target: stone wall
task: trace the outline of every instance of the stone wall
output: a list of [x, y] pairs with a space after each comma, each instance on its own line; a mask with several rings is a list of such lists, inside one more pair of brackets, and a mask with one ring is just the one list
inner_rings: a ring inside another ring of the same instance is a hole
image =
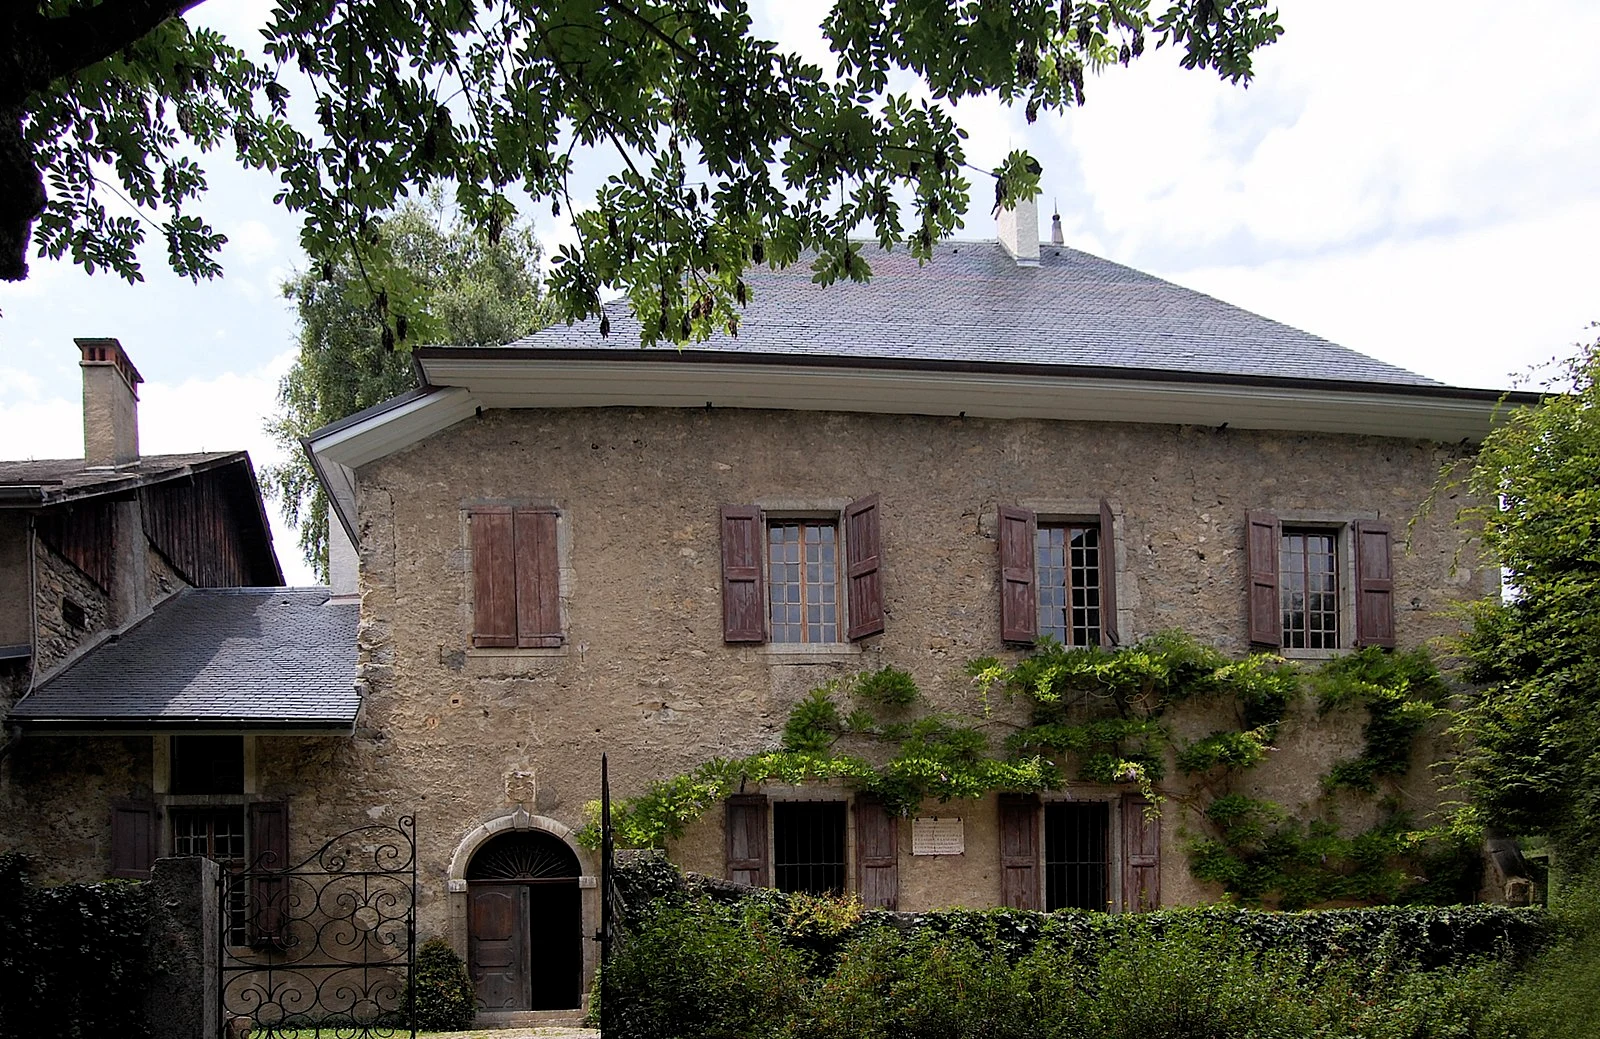
[[[1388, 519], [1401, 539], [1451, 449], [1390, 439], [1033, 421], [1011, 422], [843, 414], [614, 410], [490, 412], [361, 470], [364, 712], [356, 738], [327, 745], [317, 766], [349, 778], [296, 811], [299, 825], [417, 809], [425, 878], [437, 885], [464, 832], [522, 806], [575, 827], [598, 790], [598, 756], [610, 753], [614, 792], [621, 797], [705, 761], [771, 747], [793, 702], [826, 679], [892, 663], [911, 671], [934, 705], [958, 710], [972, 707], [964, 663], [1000, 651], [994, 531], [996, 505], [1112, 502], [1117, 514], [1124, 640], [1178, 627], [1235, 654], [1246, 650], [1244, 520], [1250, 508]], [[718, 507], [726, 503], [826, 507], [873, 491], [882, 495], [886, 632], [817, 654], [725, 645], [721, 639]], [[470, 555], [464, 509], [477, 502], [553, 503], [561, 508], [567, 644], [556, 650], [474, 650], [470, 643]], [[1395, 556], [1400, 643], [1412, 646], [1452, 630], [1444, 609], [1495, 587], [1498, 573], [1464, 557], [1448, 516], [1424, 518]], [[961, 862], [902, 859], [902, 905], [909, 909], [996, 899], [993, 799], [963, 807], [970, 850]], [[1268, 795], [1292, 805], [1315, 796], [1315, 777], [1359, 745], [1359, 720], [1309, 721], [1260, 774]], [[712, 812], [672, 852], [692, 868], [721, 873], [720, 819]], [[1172, 902], [1205, 897], [1182, 863], [1175, 818], [1164, 824], [1163, 888]], [[448, 932], [454, 921], [424, 893], [423, 933]]]
[[146, 586], [148, 603], [153, 607], [159, 605], [164, 599], [188, 586], [187, 582], [165, 557], [152, 544], [147, 553], [147, 573]]
[[56, 736], [33, 733], [22, 736], [0, 766], [0, 851], [21, 850], [33, 864], [35, 878], [39, 883], [90, 882], [105, 880], [110, 863], [110, 806], [114, 799], [151, 797], [152, 739], [149, 735], [109, 736]]
[[[35, 642], [35, 671], [41, 678], [71, 656], [81, 645], [111, 625], [111, 604], [108, 594], [67, 560], [36, 538], [35, 560], [37, 636]], [[86, 621], [80, 626], [70, 623], [64, 615], [63, 600], [70, 600], [82, 609]]]

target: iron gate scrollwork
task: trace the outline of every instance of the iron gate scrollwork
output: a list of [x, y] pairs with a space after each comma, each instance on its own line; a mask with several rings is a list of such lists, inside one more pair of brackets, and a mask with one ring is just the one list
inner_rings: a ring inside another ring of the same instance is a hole
[[377, 1039], [416, 1034], [412, 987], [415, 965], [415, 917], [417, 878], [415, 817], [406, 815], [393, 826], [377, 824], [358, 827], [332, 838], [302, 862], [282, 867], [266, 852], [242, 870], [223, 873], [219, 883], [218, 939], [220, 1035], [229, 1035], [228, 1022], [245, 1017], [256, 1036], [327, 1034], [342, 1039]]

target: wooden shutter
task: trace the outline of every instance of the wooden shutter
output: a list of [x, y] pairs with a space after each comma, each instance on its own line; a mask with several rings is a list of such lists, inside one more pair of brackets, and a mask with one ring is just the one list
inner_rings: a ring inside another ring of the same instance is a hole
[[559, 592], [559, 561], [557, 549], [557, 511], [550, 507], [516, 508], [514, 517], [517, 646], [522, 647], [554, 647], [562, 644]]
[[1356, 585], [1356, 642], [1358, 646], [1394, 647], [1396, 643], [1394, 625], [1394, 594], [1392, 574], [1392, 531], [1388, 524], [1370, 521], [1357, 521], [1355, 525]]
[[1121, 804], [1122, 856], [1122, 899], [1124, 912], [1142, 912], [1158, 908], [1160, 904], [1160, 818], [1146, 814], [1151, 803], [1142, 796], [1123, 795]]
[[1036, 797], [1029, 795], [999, 795], [999, 833], [1002, 905], [1011, 908], [1036, 910], [1042, 908], [1039, 851], [1039, 803]]
[[1101, 642], [1103, 647], [1109, 649], [1121, 644], [1118, 626], [1116, 587], [1116, 542], [1114, 517], [1109, 502], [1102, 498], [1100, 503], [1099, 560], [1101, 623]]
[[896, 909], [898, 897], [898, 818], [890, 813], [881, 802], [868, 798], [858, 798], [855, 803], [857, 846], [857, 895], [867, 908]]
[[1003, 641], [1032, 643], [1037, 637], [1037, 602], [1035, 584], [1035, 542], [1036, 520], [1033, 511], [1000, 505], [998, 523], [999, 559], [1001, 574], [1001, 620]]
[[1282, 621], [1278, 587], [1281, 526], [1276, 515], [1251, 511], [1247, 517], [1247, 563], [1249, 574], [1248, 608], [1250, 642], [1260, 645], [1277, 647], [1282, 645]]
[[517, 586], [513, 511], [508, 507], [488, 507], [473, 510], [470, 515], [474, 584], [474, 610], [473, 645], [477, 647], [513, 647], [517, 646]]
[[157, 810], [153, 803], [141, 801], [117, 801], [112, 804], [111, 818], [110, 877], [148, 880], [155, 855]]
[[726, 857], [728, 880], [755, 886], [765, 886], [767, 882], [767, 863], [768, 801], [763, 795], [734, 795], [727, 799], [726, 826]]
[[723, 506], [721, 512], [722, 585], [724, 640], [731, 643], [759, 643], [765, 641], [765, 595], [762, 564], [764, 541], [760, 510], [753, 506]]
[[848, 638], [853, 640], [882, 632], [885, 626], [881, 571], [880, 499], [876, 493], [850, 503], [845, 510], [845, 544], [847, 568], [849, 621]]
[[[287, 807], [286, 802], [253, 802], [248, 806], [250, 869], [254, 871], [283, 871], [289, 866]], [[288, 878], [253, 875], [250, 879], [246, 917], [251, 945], [276, 944], [283, 940], [287, 923]]]

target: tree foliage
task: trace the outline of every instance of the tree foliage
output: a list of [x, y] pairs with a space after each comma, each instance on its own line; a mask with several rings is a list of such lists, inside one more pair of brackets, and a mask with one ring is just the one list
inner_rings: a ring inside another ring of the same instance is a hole
[[[0, 22], [0, 278], [24, 278], [28, 229], [36, 220], [40, 251], [138, 280], [143, 221], [107, 214], [105, 192], [160, 211], [173, 269], [195, 278], [215, 276], [222, 237], [185, 207], [204, 190], [204, 175], [189, 153], [233, 146], [239, 162], [279, 173], [278, 201], [305, 216], [302, 244], [316, 262], [353, 248], [390, 301], [390, 329], [421, 306], [391, 270], [378, 222], [407, 192], [442, 184], [469, 223], [493, 241], [528, 206], [571, 212], [575, 171], [608, 172], [594, 208], [574, 215], [579, 239], [556, 255], [551, 288], [563, 318], [602, 315], [605, 288], [623, 287], [647, 339], [692, 340], [736, 325], [748, 263], [788, 264], [812, 252], [817, 281], [868, 278], [871, 268], [850, 232], [864, 227], [885, 246], [898, 243], [927, 259], [935, 241], [963, 225], [972, 173], [952, 111], [961, 100], [995, 94], [1030, 118], [1084, 104], [1086, 74], [1169, 44], [1184, 67], [1209, 69], [1235, 83], [1251, 77], [1253, 53], [1282, 33], [1268, 0], [1027, 0], [951, 3], [946, 0], [836, 0], [822, 23], [835, 66], [829, 71], [756, 36], [745, 0], [277, 0], [264, 32], [267, 61], [255, 65], [211, 31], [190, 29], [178, 16], [199, 0], [27, 0]], [[997, 206], [1036, 194], [1040, 166], [1017, 150], [992, 169]], [[93, 26], [99, 46], [73, 46]]]
[[[373, 297], [368, 275], [354, 253], [347, 254], [289, 278], [282, 290], [295, 304], [299, 326], [299, 355], [279, 386], [280, 413], [266, 427], [288, 454], [288, 462], [264, 469], [263, 482], [279, 499], [286, 519], [298, 528], [305, 559], [326, 578], [328, 506], [326, 496], [301, 448], [300, 439], [319, 428], [411, 388], [416, 383], [409, 355], [396, 349], [383, 290]], [[391, 284], [403, 284], [417, 305], [411, 316], [398, 316], [404, 332], [419, 341], [468, 346], [500, 345], [532, 332], [546, 319], [539, 278], [540, 245], [528, 228], [514, 226], [492, 243], [476, 230], [447, 218], [442, 200], [437, 195], [428, 202], [403, 205], [382, 227], [383, 247], [396, 260], [390, 270]]]
[[1480, 685], [1458, 717], [1457, 729], [1470, 743], [1464, 770], [1466, 787], [1487, 823], [1512, 834], [1547, 833], [1569, 864], [1593, 863], [1600, 850], [1600, 343], [1586, 345], [1564, 370], [1572, 392], [1547, 396], [1539, 406], [1514, 412], [1486, 440], [1470, 476], [1471, 488], [1484, 503], [1470, 516], [1499, 560], [1513, 592], [1506, 600], [1477, 603], [1474, 628], [1465, 640], [1469, 678]]

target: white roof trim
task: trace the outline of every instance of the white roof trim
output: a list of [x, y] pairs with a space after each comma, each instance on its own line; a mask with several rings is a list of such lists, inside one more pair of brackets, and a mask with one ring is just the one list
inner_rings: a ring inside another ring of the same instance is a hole
[[840, 368], [819, 366], [696, 362], [681, 365], [605, 358], [596, 360], [479, 358], [426, 358], [421, 361], [430, 383], [466, 389], [483, 408], [702, 407], [851, 411], [879, 413], [1221, 426], [1226, 422], [1231, 428], [1386, 436], [1440, 441], [1479, 440], [1490, 430], [1498, 406], [1494, 401], [1371, 391], [1029, 374]]
[[457, 388], [444, 388], [324, 433], [313, 433], [304, 443], [314, 468], [321, 478], [330, 500], [330, 505], [354, 544], [359, 545], [355, 470], [361, 466], [394, 453], [475, 414], [481, 404], [468, 390]]

